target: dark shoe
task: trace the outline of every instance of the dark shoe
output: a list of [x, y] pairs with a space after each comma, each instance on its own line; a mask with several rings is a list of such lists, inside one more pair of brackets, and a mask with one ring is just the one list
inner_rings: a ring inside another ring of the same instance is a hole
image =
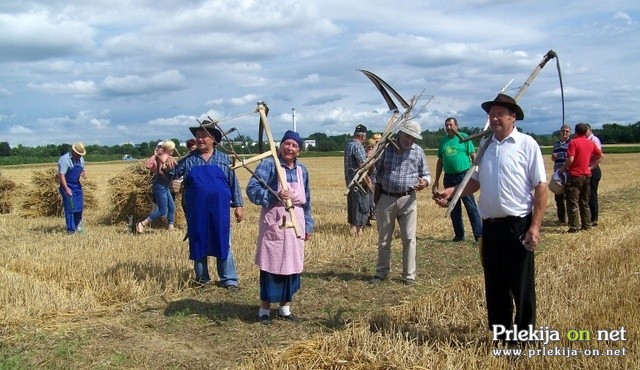
[[270, 315], [263, 315], [259, 317], [259, 319], [260, 323], [264, 325], [270, 325], [272, 322], [269, 316]]
[[598, 225], [598, 221], [592, 221], [591, 225], [592, 227], [596, 227]]
[[379, 285], [384, 279], [381, 278], [377, 276], [374, 276], [370, 281], [369, 279], [369, 283], [373, 285]]
[[569, 228], [567, 232], [568, 233], [578, 233], [579, 231], [579, 229], [573, 228]]
[[464, 242], [464, 237], [459, 237], [457, 236], [453, 238], [452, 241], [453, 242]]
[[481, 236], [474, 236], [474, 238], [476, 242], [480, 240], [481, 238]]
[[235, 293], [240, 291], [240, 288], [237, 286], [233, 285], [229, 285], [224, 287], [226, 288], [224, 289], [228, 289], [226, 290], [231, 293]]
[[556, 221], [556, 224], [561, 225], [565, 225], [566, 223], [566, 221], [562, 219], [560, 219]]
[[409, 286], [411, 286], [416, 284], [416, 281], [411, 279], [406, 279], [403, 281], [404, 285]]
[[278, 318], [280, 319], [294, 323], [297, 323], [298, 321], [298, 320], [294, 314], [291, 314], [284, 316], [279, 313], [278, 314]]

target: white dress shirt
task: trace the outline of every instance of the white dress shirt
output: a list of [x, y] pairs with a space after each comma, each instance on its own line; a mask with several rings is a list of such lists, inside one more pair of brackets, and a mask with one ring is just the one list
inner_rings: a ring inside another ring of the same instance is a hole
[[534, 201], [534, 189], [540, 182], [547, 182], [543, 157], [539, 145], [531, 136], [518, 132], [515, 127], [510, 135], [500, 142], [492, 136], [491, 142], [486, 149], [477, 170], [473, 175], [474, 179], [480, 182], [480, 194], [478, 200], [478, 207], [481, 218], [500, 218], [508, 216], [515, 216], [522, 217], [532, 212]]

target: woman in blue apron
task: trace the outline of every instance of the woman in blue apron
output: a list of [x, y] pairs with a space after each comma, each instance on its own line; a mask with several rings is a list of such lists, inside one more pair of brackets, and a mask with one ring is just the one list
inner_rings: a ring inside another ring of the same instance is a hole
[[69, 234], [73, 234], [78, 230], [78, 226], [82, 220], [83, 206], [83, 192], [79, 177], [86, 178], [83, 156], [87, 154], [83, 143], [74, 143], [70, 152], [61, 156], [58, 162], [58, 176], [60, 185], [59, 189], [61, 193], [67, 232]]

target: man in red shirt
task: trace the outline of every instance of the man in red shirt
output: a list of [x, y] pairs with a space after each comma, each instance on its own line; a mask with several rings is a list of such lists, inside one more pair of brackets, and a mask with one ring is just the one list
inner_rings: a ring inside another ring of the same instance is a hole
[[567, 158], [565, 164], [558, 170], [560, 174], [568, 172], [568, 179], [565, 185], [565, 189], [568, 209], [567, 210], [569, 225], [568, 233], [575, 233], [579, 231], [578, 221], [580, 216], [581, 225], [581, 229], [586, 230], [591, 229], [591, 217], [589, 206], [591, 166], [598, 166], [603, 157], [602, 151], [591, 141], [586, 136], [588, 129], [588, 125], [584, 123], [578, 123], [575, 127], [575, 135], [569, 144], [567, 152]]

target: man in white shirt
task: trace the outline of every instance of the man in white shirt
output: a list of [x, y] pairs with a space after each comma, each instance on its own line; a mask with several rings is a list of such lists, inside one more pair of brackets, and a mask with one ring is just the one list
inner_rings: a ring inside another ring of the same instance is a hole
[[[483, 225], [481, 252], [485, 281], [485, 289], [489, 328], [493, 330], [501, 326], [510, 331], [515, 324], [521, 330], [535, 324], [536, 308], [534, 269], [534, 251], [540, 240], [540, 228], [547, 203], [547, 184], [543, 158], [539, 145], [531, 136], [517, 132], [515, 121], [524, 119], [524, 113], [512, 97], [499, 93], [496, 98], [481, 105], [488, 114], [493, 135], [480, 145], [484, 152], [477, 170], [462, 192], [463, 196], [482, 190], [478, 199], [478, 206]], [[435, 202], [444, 208], [455, 191], [455, 186], [436, 192]], [[502, 341], [506, 339], [503, 334], [497, 338]], [[515, 302], [515, 318], [513, 312]]]

